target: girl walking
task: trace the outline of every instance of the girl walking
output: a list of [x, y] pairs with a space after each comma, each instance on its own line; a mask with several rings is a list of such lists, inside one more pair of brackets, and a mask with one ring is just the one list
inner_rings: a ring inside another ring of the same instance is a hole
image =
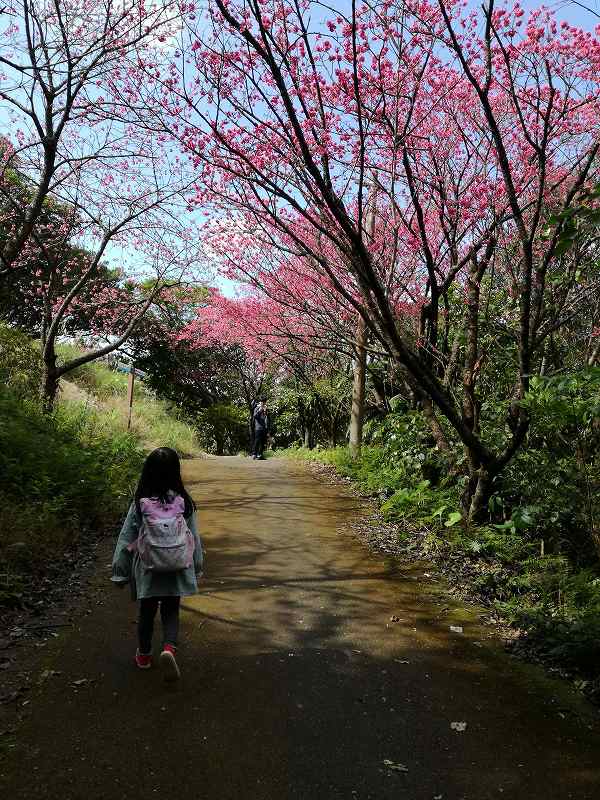
[[149, 669], [152, 665], [152, 640], [155, 616], [159, 607], [163, 631], [163, 645], [159, 661], [166, 680], [173, 681], [180, 677], [176, 656], [178, 636], [180, 600], [182, 596], [195, 594], [198, 590], [197, 580], [202, 571], [203, 556], [202, 547], [195, 520], [195, 505], [182, 483], [179, 456], [170, 448], [159, 448], [149, 454], [144, 464], [134, 498], [118, 538], [113, 559], [111, 580], [119, 586], [130, 583], [133, 600], [139, 600], [138, 641], [135, 662], [139, 669]]

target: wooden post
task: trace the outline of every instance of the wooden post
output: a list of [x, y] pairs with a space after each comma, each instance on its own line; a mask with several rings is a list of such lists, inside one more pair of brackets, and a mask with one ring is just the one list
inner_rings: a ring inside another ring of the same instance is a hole
[[128, 406], [128, 415], [127, 430], [130, 430], [131, 424], [132, 410], [134, 391], [135, 369], [132, 365], [130, 368], [128, 375], [128, 390], [127, 394]]

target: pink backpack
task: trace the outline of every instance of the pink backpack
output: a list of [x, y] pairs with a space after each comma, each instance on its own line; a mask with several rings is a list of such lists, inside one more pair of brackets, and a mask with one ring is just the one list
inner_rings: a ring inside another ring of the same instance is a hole
[[192, 565], [195, 545], [194, 537], [188, 526], [184, 517], [185, 502], [182, 496], [176, 495], [166, 504], [155, 498], [140, 498], [140, 508], [142, 515], [142, 523], [137, 540], [129, 548], [137, 550], [141, 560], [147, 570], [159, 573], [184, 570]]

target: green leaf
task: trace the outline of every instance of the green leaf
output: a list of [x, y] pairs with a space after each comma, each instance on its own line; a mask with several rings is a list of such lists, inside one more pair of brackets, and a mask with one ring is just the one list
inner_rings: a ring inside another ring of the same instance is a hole
[[444, 524], [446, 528], [452, 527], [462, 520], [462, 514], [459, 512], [452, 512], [448, 517]]
[[390, 410], [395, 411], [402, 406], [405, 401], [404, 397], [399, 394], [390, 398], [389, 400]]

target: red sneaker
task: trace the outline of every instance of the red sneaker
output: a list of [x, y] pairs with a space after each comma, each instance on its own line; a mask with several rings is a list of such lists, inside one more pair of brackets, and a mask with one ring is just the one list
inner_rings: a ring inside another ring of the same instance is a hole
[[175, 656], [176, 648], [170, 644], [166, 644], [163, 649], [160, 656], [160, 666], [163, 672], [165, 681], [170, 682], [174, 682], [180, 678], [180, 671]]
[[147, 669], [151, 668], [152, 664], [152, 654], [141, 654], [138, 648], [136, 652], [135, 659], [136, 666], [140, 669]]

